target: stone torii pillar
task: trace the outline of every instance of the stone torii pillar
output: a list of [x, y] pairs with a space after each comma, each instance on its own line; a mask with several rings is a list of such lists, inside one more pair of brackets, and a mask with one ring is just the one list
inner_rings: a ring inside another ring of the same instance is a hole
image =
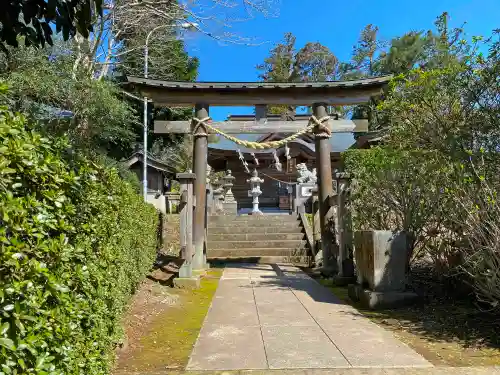
[[[201, 269], [206, 267], [205, 244], [205, 223], [206, 217], [205, 213], [206, 207], [206, 186], [207, 164], [208, 138], [208, 130], [203, 124], [199, 124], [193, 120], [192, 129], [194, 139], [193, 148], [193, 169], [196, 179], [194, 190], [196, 205], [194, 210], [193, 225], [193, 235], [194, 249], [195, 253], [193, 259], [193, 269]], [[209, 108], [208, 104], [198, 103], [195, 107], [195, 118], [200, 120], [208, 118]]]
[[[333, 194], [331, 163], [331, 146], [330, 141], [331, 133], [320, 127], [316, 126], [314, 131], [315, 137], [316, 166], [318, 171], [318, 188], [319, 206], [323, 260], [323, 269], [328, 273], [336, 271], [336, 262], [334, 258], [334, 213], [330, 204], [330, 198]], [[327, 104], [323, 103], [315, 103], [313, 106], [313, 115], [319, 120], [327, 116]], [[324, 126], [328, 126], [326, 122]]]

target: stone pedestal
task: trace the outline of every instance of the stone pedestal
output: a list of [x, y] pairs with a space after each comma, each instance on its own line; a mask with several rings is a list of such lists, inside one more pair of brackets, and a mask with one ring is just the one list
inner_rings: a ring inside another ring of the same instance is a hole
[[233, 197], [233, 201], [224, 201], [223, 204], [223, 209], [224, 215], [237, 215], [238, 210], [237, 207], [237, 202], [236, 202]]
[[394, 307], [412, 301], [417, 297], [414, 293], [406, 291], [408, 248], [406, 235], [404, 233], [394, 234], [389, 231], [359, 231], [354, 234], [355, 256], [357, 271], [357, 284], [349, 285], [349, 295], [351, 299], [362, 302], [368, 308], [383, 308]]
[[315, 190], [317, 186], [316, 183], [312, 183], [308, 182], [309, 183], [299, 183], [295, 185], [295, 189], [294, 208], [295, 213], [306, 213], [306, 202], [310, 200], [313, 194], [313, 190]]

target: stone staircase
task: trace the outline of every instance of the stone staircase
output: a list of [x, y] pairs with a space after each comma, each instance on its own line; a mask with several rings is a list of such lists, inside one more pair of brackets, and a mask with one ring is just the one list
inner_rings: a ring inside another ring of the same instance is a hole
[[263, 215], [259, 216], [243, 215], [241, 216], [209, 216], [208, 223], [207, 257], [210, 262], [230, 262], [271, 263], [284, 263], [308, 265], [310, 260], [310, 252], [300, 220], [296, 215]]

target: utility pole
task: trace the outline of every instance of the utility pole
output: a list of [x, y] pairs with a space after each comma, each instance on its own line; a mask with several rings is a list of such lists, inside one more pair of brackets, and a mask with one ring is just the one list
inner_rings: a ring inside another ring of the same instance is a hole
[[[147, 201], [147, 158], [148, 124], [148, 112], [147, 107], [148, 103], [148, 99], [145, 95], [143, 99], [144, 100], [143, 104], [144, 108], [143, 113], [143, 178], [142, 184], [143, 196], [144, 201]], [[153, 33], [162, 28], [172, 27], [172, 25], [167, 24], [165, 25], [161, 25], [154, 28], [147, 35], [144, 47], [144, 78], [147, 79], [148, 77], [148, 64], [149, 52], [148, 48], [149, 40]], [[188, 30], [199, 29], [199, 24], [190, 22], [185, 22], [178, 25], [178, 27]]]

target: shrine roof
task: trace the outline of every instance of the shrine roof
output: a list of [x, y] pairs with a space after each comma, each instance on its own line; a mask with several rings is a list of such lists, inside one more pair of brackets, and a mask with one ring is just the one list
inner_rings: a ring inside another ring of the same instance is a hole
[[[147, 166], [162, 172], [173, 172], [172, 168], [164, 162], [149, 155], [148, 154], [147, 161]], [[134, 164], [138, 163], [142, 165], [144, 156], [143, 150], [137, 150], [128, 158], [122, 161], [129, 168]]]
[[378, 77], [354, 80], [338, 81], [306, 82], [235, 82], [213, 81], [188, 82], [184, 81], [172, 81], [156, 80], [140, 77], [126, 76], [129, 83], [152, 86], [175, 89], [191, 89], [195, 90], [202, 89], [272, 89], [295, 88], [330, 88], [353, 87], [360, 87], [379, 86], [388, 83], [392, 78], [391, 74], [386, 76]]

